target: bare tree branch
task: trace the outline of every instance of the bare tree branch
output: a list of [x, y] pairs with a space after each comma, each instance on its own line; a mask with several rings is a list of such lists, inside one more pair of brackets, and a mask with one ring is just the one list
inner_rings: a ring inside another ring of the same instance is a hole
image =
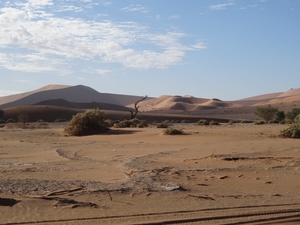
[[149, 96], [145, 95], [144, 97], [139, 100], [135, 102], [134, 106], [135, 110], [135, 112], [131, 111], [130, 110], [131, 115], [131, 119], [137, 118], [136, 117], [139, 111], [139, 107], [138, 104], [142, 101], [144, 100]]

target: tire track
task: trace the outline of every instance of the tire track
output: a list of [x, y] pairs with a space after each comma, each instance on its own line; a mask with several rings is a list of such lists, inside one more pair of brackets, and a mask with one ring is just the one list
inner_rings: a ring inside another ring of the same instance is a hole
[[[300, 221], [300, 203], [296, 203], [294, 204], [262, 205], [250, 206], [205, 209], [168, 212], [130, 215], [116, 216], [80, 218], [55, 220], [32, 221], [24, 222], [5, 223], [6, 225], [10, 225], [14, 224], [18, 225], [25, 224], [38, 224], [42, 225], [51, 223], [60, 224], [72, 223], [73, 222], [90, 223], [95, 222], [99, 224], [106, 224], [106, 222], [110, 224], [125, 224], [144, 225], [177, 224], [186, 224], [193, 223], [202, 224], [215, 223], [227, 225], [248, 224], [263, 224], [266, 222], [274, 222], [282, 220]], [[152, 221], [150, 222], [142, 222], [144, 221]]]

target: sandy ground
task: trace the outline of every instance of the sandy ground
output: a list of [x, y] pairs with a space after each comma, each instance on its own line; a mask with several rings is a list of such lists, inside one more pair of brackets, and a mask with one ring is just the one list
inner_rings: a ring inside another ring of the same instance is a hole
[[51, 127], [47, 129], [34, 129], [0, 128], [0, 224], [209, 224], [300, 224], [300, 140], [279, 138], [275, 136], [287, 125], [264, 125], [240, 124], [232, 126], [203, 127], [180, 124], [186, 135], [174, 136], [162, 135], [162, 130], [154, 127], [122, 129], [111, 134], [82, 137], [68, 137], [64, 135], [62, 127]]

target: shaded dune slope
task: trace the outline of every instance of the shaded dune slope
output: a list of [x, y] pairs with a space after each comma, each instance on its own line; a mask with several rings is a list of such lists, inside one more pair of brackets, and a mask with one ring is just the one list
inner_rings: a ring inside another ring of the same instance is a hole
[[81, 85], [73, 86], [54, 85], [50, 85], [43, 88], [30, 92], [10, 96], [0, 97], [0, 107], [5, 108], [17, 106], [28, 105], [36, 104], [40, 102], [52, 99], [63, 99], [69, 102], [82, 103], [98, 102], [119, 105], [124, 106], [133, 103], [141, 97], [135, 96], [100, 93], [89, 87]]
[[43, 120], [45, 121], [52, 122], [58, 119], [62, 119], [69, 120], [73, 117], [72, 116], [76, 114], [85, 111], [82, 109], [69, 108], [57, 106], [49, 106], [31, 105], [27, 105], [29, 106], [20, 107], [12, 107], [4, 109], [4, 115], [2, 119], [6, 120], [11, 119], [18, 121], [18, 116], [20, 112], [20, 110], [24, 110], [28, 115], [28, 122], [35, 122], [39, 120]]
[[63, 99], [50, 99], [52, 100], [47, 100], [34, 104], [35, 105], [44, 105], [59, 106], [68, 108], [85, 109], [94, 109], [109, 110], [124, 111], [128, 111], [133, 109], [126, 107], [123, 106], [107, 103], [92, 102], [86, 103], [80, 103], [70, 102]]

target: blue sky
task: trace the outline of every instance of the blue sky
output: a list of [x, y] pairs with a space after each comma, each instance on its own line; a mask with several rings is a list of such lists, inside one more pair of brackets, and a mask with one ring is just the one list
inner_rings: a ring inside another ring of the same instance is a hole
[[48, 84], [81, 85], [89, 86], [100, 92], [158, 97], [165, 94], [174, 95], [189, 95], [206, 98], [218, 98], [224, 100], [235, 100], [262, 94], [287, 91], [288, 89], [300, 87], [300, 0], [143, 0], [33, 0], [4, 1], [0, 2], [0, 96], [4, 96], [37, 89]]

